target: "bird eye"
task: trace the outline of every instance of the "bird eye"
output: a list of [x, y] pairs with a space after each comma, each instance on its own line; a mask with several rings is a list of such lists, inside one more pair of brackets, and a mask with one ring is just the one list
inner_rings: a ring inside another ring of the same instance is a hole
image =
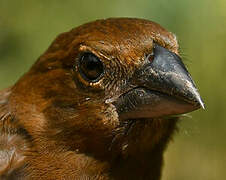
[[80, 72], [85, 78], [86, 79], [91, 80], [89, 81], [94, 81], [98, 79], [103, 73], [104, 69], [103, 64], [99, 58], [93, 54], [91, 53], [86, 53], [82, 55], [79, 62], [79, 68]]

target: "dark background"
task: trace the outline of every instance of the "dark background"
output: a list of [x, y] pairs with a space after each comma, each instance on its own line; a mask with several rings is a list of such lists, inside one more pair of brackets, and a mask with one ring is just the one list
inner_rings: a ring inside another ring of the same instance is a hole
[[176, 34], [180, 43], [182, 55], [183, 59], [194, 79], [206, 104], [206, 110], [199, 110], [184, 117], [179, 125], [180, 130], [169, 147], [165, 155], [165, 163], [163, 176], [163, 180], [204, 180], [218, 180], [225, 179], [226, 173], [226, 109], [226, 77], [225, 73], [226, 63], [226, 0], [172, 0], [114, 0], [110, 1], [104, 0], [37, 0], [0, 0], [0, 89], [5, 88], [13, 84], [35, 61], [47, 48], [57, 34], [68, 30], [83, 23], [97, 19], [111, 17], [137, 17], [152, 20], [157, 22], [170, 31]]

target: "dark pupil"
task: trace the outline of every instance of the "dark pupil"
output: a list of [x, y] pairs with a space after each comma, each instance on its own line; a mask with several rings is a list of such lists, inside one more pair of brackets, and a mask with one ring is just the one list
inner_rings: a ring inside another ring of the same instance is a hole
[[98, 78], [103, 72], [103, 65], [101, 61], [100, 61], [98, 57], [97, 58], [94, 54], [88, 53], [87, 53], [83, 55], [81, 59], [80, 66], [81, 70], [83, 74], [84, 75], [90, 80], [94, 80]]

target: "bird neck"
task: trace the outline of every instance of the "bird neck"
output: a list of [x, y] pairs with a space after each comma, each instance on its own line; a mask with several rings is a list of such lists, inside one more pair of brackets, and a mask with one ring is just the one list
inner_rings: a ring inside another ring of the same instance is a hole
[[135, 179], [139, 179], [146, 180], [146, 179], [151, 180], [159, 180], [161, 176], [161, 172], [163, 160], [163, 151], [162, 147], [156, 147], [155, 149], [148, 153], [139, 154], [135, 157], [128, 157], [127, 159], [121, 158], [117, 159], [115, 163], [111, 170], [112, 176], [116, 179], [131, 179], [131, 180]]
[[[130, 131], [126, 136], [126, 138], [122, 140], [121, 151], [119, 156], [115, 157], [114, 161], [113, 165], [111, 169], [112, 176], [116, 179], [126, 179], [159, 180], [161, 177], [161, 172], [163, 164], [163, 154], [176, 128], [177, 119], [159, 119], [157, 120], [140, 120], [135, 123]], [[162, 125], [164, 121], [164, 126]]]
[[[163, 164], [163, 154], [176, 128], [177, 119], [158, 119], [154, 120], [137, 120], [129, 130], [128, 134], [119, 136], [115, 138], [111, 148], [108, 143], [112, 141], [112, 137], [107, 137], [104, 141], [99, 139], [96, 134], [96, 143], [92, 142], [85, 142], [84, 144], [89, 144], [89, 146], [82, 150], [82, 148], [78, 148], [82, 154], [89, 154], [89, 156], [93, 158], [102, 165], [104, 161], [105, 167], [104, 173], [108, 174], [115, 179], [119, 180], [122, 179], [126, 179], [159, 180], [161, 177], [161, 172]], [[71, 142], [77, 141], [76, 139]]]

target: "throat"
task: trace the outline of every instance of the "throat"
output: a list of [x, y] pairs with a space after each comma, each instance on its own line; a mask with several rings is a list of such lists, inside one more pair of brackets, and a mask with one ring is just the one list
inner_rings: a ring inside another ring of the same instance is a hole
[[159, 180], [161, 176], [161, 172], [163, 164], [163, 155], [168, 143], [172, 137], [173, 134], [176, 128], [177, 119], [152, 119], [154, 120], [140, 119], [142, 120], [137, 120], [133, 123], [126, 135], [122, 141], [121, 148], [121, 153], [115, 160], [113, 164], [112, 171], [112, 176], [116, 179], [139, 179], [146, 180], [144, 179], [153, 180]]
[[114, 178], [119, 180], [124, 179], [137, 180], [141, 179], [142, 180], [159, 180], [161, 176], [161, 173], [163, 161], [163, 147], [158, 146], [160, 147], [155, 147], [151, 152], [137, 155], [136, 157], [129, 156], [125, 158], [119, 158], [115, 161], [114, 165], [111, 170], [111, 174]]

